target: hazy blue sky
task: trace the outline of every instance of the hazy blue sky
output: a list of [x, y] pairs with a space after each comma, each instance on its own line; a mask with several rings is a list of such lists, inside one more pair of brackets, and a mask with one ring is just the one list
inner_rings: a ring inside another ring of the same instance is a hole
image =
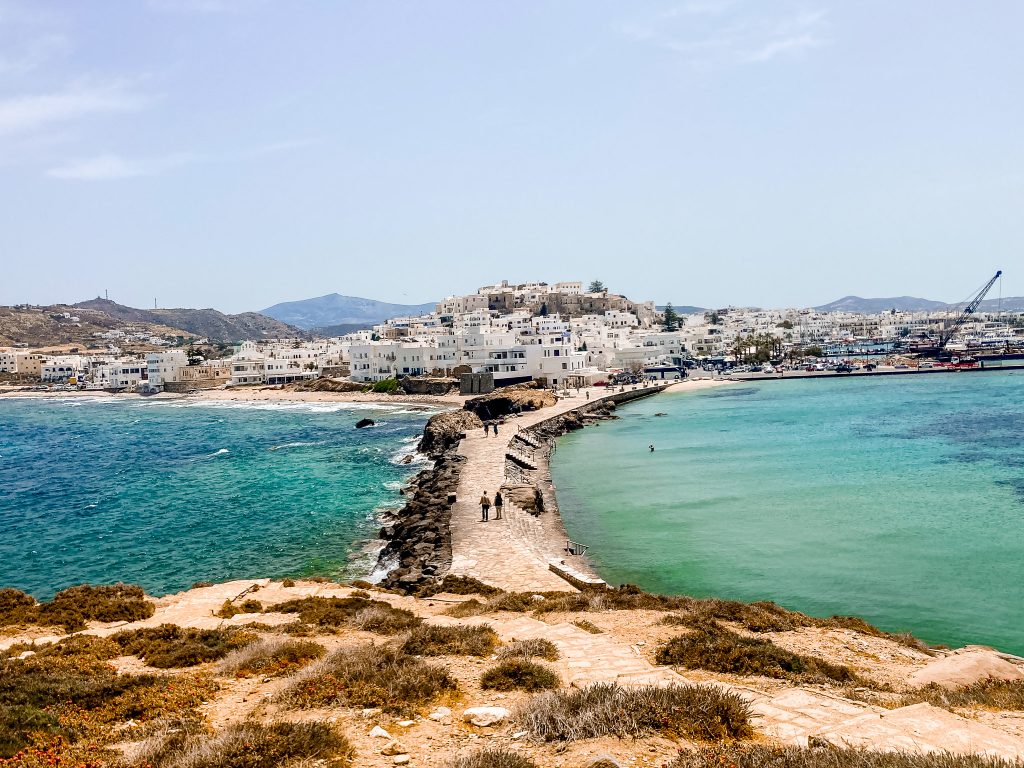
[[112, 299], [139, 306], [209, 306], [235, 311], [333, 292], [411, 303], [427, 301], [500, 279], [600, 279], [632, 297], [700, 304], [809, 305], [852, 293], [870, 296], [909, 294], [959, 301], [1001, 266], [1004, 295], [1024, 294], [1024, 2], [1010, 0], [970, 3], [951, 0], [701, 0], [618, 2], [575, 0], [302, 2], [298, 0], [0, 0], [0, 303], [78, 301], [109, 289]]

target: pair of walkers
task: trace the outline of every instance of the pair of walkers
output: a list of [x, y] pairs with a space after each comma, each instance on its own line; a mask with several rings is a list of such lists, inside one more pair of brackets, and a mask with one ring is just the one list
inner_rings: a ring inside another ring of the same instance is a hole
[[[489, 511], [493, 503], [485, 491], [480, 500], [481, 512], [481, 522], [489, 522]], [[494, 496], [493, 505], [495, 509], [495, 520], [502, 520], [503, 499], [499, 490]]]
[[485, 438], [490, 432], [493, 428], [493, 433], [496, 438], [498, 434], [498, 426], [497, 422], [492, 424], [484, 423], [483, 427], [484, 433]]

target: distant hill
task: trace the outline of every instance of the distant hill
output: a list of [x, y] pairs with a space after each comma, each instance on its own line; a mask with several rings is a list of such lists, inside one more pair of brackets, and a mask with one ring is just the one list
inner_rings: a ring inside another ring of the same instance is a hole
[[332, 337], [341, 336], [358, 331], [370, 329], [378, 323], [373, 322], [364, 322], [360, 323], [343, 323], [313, 328], [311, 332], [318, 336], [327, 337]]
[[298, 329], [267, 316], [252, 312], [230, 315], [211, 309], [187, 309], [183, 308], [146, 310], [128, 307], [106, 299], [98, 298], [72, 305], [76, 309], [86, 309], [101, 312], [117, 321], [161, 325], [180, 329], [198, 337], [205, 337], [215, 341], [232, 342], [270, 338], [294, 337], [302, 334]]
[[[674, 310], [679, 314], [697, 314], [709, 311], [705, 308], [688, 305], [679, 305], [673, 304]], [[656, 305], [656, 310], [660, 312], [664, 311], [667, 305]]]
[[[816, 310], [829, 312], [840, 311], [868, 314], [880, 313], [895, 309], [899, 311], [940, 311], [953, 308], [959, 305], [908, 296], [884, 298], [864, 298], [856, 296], [847, 296], [829, 303], [815, 307]], [[994, 312], [1000, 308], [1004, 311], [1016, 312], [1024, 311], [1024, 297], [1004, 297], [1001, 301], [997, 299], [986, 299], [980, 306], [980, 311]]]
[[357, 325], [361, 328], [366, 328], [393, 317], [421, 315], [435, 311], [436, 302], [415, 305], [395, 304], [334, 293], [310, 299], [280, 303], [260, 311], [262, 314], [302, 329], [310, 329], [341, 325]]

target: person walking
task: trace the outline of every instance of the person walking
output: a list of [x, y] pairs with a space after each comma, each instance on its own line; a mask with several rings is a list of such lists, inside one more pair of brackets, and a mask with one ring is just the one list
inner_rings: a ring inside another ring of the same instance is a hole
[[491, 506], [491, 500], [485, 491], [480, 499], [481, 511], [482, 516], [481, 518], [481, 522], [488, 522], [489, 518], [489, 510]]
[[486, 422], [483, 423], [484, 436], [487, 437], [489, 434], [489, 429], [490, 425]]
[[498, 422], [495, 422], [492, 427], [493, 428], [494, 436], [497, 437], [498, 435]]
[[496, 492], [493, 502], [493, 505], [495, 509], [495, 520], [502, 520], [503, 500], [500, 490]]

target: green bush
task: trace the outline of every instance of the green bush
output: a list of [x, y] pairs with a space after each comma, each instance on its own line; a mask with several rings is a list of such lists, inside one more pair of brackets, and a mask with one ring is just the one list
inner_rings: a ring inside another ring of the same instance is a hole
[[234, 628], [204, 630], [178, 627], [172, 624], [165, 624], [158, 627], [119, 632], [110, 638], [117, 644], [125, 654], [138, 656], [151, 666], [161, 668], [189, 667], [224, 658], [228, 653], [255, 641], [257, 635]]
[[154, 605], [145, 599], [144, 591], [139, 586], [120, 584], [105, 586], [80, 585], [58, 592], [50, 603], [37, 603], [29, 596], [15, 589], [0, 589], [0, 626], [21, 624], [43, 626], [60, 626], [67, 632], [76, 632], [86, 628], [88, 621], [108, 622], [121, 621], [137, 621], [151, 617], [155, 611]]
[[385, 393], [389, 394], [397, 392], [399, 388], [399, 384], [397, 380], [392, 378], [393, 379], [386, 379], [376, 382], [371, 385], [370, 390], [375, 393]]
[[486, 671], [481, 677], [481, 688], [503, 691], [518, 690], [533, 691], [558, 688], [560, 684], [559, 676], [543, 665], [521, 658], [515, 658], [506, 660]]

